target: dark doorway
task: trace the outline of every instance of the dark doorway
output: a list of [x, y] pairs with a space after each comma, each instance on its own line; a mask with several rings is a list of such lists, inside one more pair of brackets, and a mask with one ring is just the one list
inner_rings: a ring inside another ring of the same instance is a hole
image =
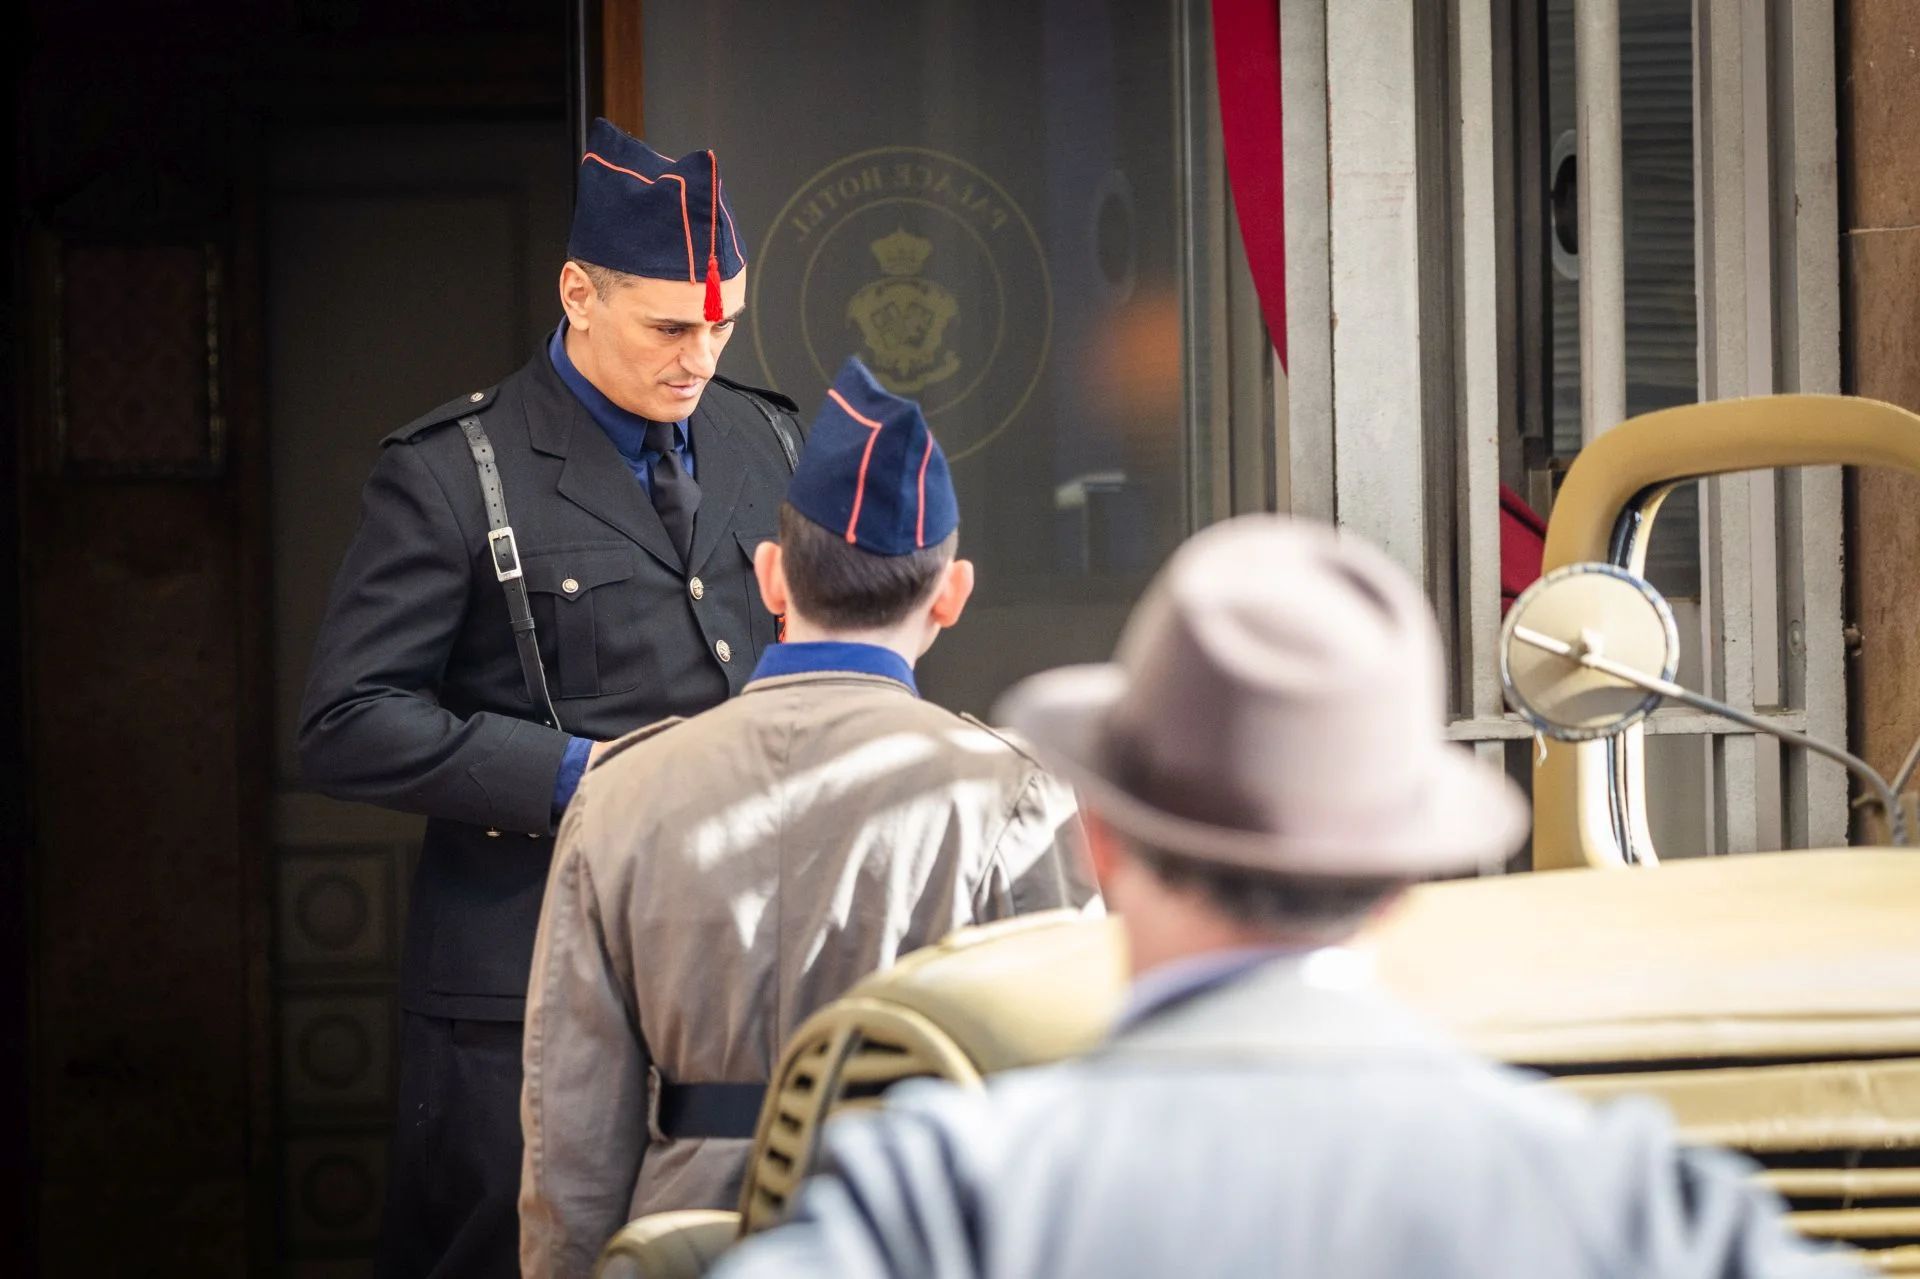
[[482, 2], [301, 0], [262, 8], [232, 0], [184, 8], [37, 0], [11, 21], [19, 89], [9, 328], [15, 352], [12, 443], [0, 468], [16, 513], [0, 541], [12, 573], [4, 690], [14, 688], [7, 813], [5, 1026], [21, 1057], [26, 1185], [0, 1251], [7, 1274], [357, 1275], [377, 1224], [385, 1132], [391, 1122], [391, 985], [407, 834], [376, 815], [328, 810], [299, 792], [283, 745], [312, 627], [380, 436], [416, 413], [512, 370], [538, 341], [563, 234], [569, 176], [568, 27], [562, 10]]
[[406, 122], [290, 126], [276, 131], [264, 210], [272, 521], [274, 718], [273, 837], [275, 871], [273, 1013], [278, 1051], [280, 1182], [286, 1256], [308, 1260], [367, 1255], [377, 1227], [394, 1093], [395, 979], [406, 893], [423, 821], [405, 815], [327, 800], [302, 785], [292, 749], [299, 698], [331, 578], [357, 522], [359, 492], [384, 432], [457, 395], [491, 385], [528, 358], [556, 318], [555, 277], [565, 244], [569, 137], [565, 120], [465, 120], [427, 126]]

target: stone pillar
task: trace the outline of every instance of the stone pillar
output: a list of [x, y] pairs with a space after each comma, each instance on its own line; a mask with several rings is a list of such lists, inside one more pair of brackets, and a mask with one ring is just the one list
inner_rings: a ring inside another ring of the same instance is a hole
[[[1920, 120], [1920, 8], [1910, 0], [1845, 0], [1841, 32], [1841, 152], [1844, 232], [1842, 252], [1845, 304], [1842, 333], [1848, 391], [1920, 411], [1920, 165], [1914, 162], [1913, 133]], [[1862, 469], [1852, 479], [1848, 537], [1849, 615], [1860, 628], [1860, 652], [1852, 665], [1853, 745], [1872, 765], [1890, 773], [1920, 732], [1920, 476]]]

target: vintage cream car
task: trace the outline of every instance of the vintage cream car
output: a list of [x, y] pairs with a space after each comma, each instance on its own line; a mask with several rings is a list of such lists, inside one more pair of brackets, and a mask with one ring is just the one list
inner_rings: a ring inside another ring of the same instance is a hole
[[[1548, 531], [1548, 582], [1509, 615], [1508, 691], [1552, 730], [1586, 740], [1552, 742], [1535, 775], [1535, 873], [1421, 885], [1371, 936], [1384, 980], [1481, 1052], [1545, 1072], [1553, 1086], [1599, 1100], [1635, 1090], [1660, 1096], [1690, 1138], [1747, 1151], [1807, 1234], [1852, 1242], [1889, 1274], [1920, 1275], [1920, 852], [1886, 846], [1657, 862], [1647, 839], [1636, 712], [1657, 699], [1578, 662], [1580, 647], [1638, 663], [1658, 688], [1672, 667], [1648, 628], [1664, 607], [1636, 578], [1654, 513], [1674, 484], [1705, 475], [1772, 467], [1844, 463], [1920, 469], [1920, 418], [1892, 406], [1843, 397], [1780, 396], [1671, 409], [1627, 422], [1589, 446], [1568, 474]], [[912, 1077], [941, 1077], [969, 1087], [998, 1071], [1057, 1060], [1098, 1042], [1125, 983], [1118, 931], [1110, 923], [1044, 915], [960, 933], [872, 978], [804, 1023], [786, 1048], [763, 1108], [739, 1212], [667, 1212], [632, 1223], [609, 1243], [596, 1272], [603, 1277], [697, 1275], [742, 1232], [762, 1229], [782, 1218], [815, 1153], [822, 1121], [838, 1110], [873, 1105], [890, 1084]], [[1540, 648], [1511, 640], [1559, 628], [1559, 676], [1543, 671]]]

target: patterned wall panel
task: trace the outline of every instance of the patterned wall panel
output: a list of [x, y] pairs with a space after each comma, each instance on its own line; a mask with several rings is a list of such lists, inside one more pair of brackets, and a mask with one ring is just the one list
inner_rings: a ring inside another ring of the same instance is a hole
[[406, 852], [396, 845], [357, 844], [283, 846], [278, 849], [275, 903], [277, 1090], [283, 1144], [280, 1159], [283, 1275], [323, 1279], [358, 1279], [368, 1273], [368, 1259], [377, 1236], [386, 1175], [387, 1141], [394, 1105], [397, 996], [394, 982]]
[[386, 1137], [380, 1132], [342, 1133], [294, 1137], [285, 1144], [282, 1197], [286, 1243], [308, 1257], [325, 1260], [328, 1254], [343, 1258], [367, 1254], [377, 1236], [385, 1185]]
[[325, 1120], [351, 1113], [376, 1121], [388, 1118], [392, 1108], [394, 1000], [390, 994], [319, 990], [285, 994], [279, 1008], [282, 1102], [290, 1122]]
[[383, 847], [286, 852], [280, 859], [276, 914], [278, 954], [283, 980], [307, 971], [336, 978], [345, 970], [365, 970], [371, 975], [390, 976], [398, 929], [392, 889], [393, 853]]

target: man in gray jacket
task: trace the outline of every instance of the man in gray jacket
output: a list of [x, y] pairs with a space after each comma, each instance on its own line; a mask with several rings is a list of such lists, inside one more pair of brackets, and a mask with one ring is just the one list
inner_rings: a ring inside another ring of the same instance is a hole
[[971, 564], [954, 558], [959, 512], [945, 462], [917, 406], [884, 391], [856, 361], [848, 361], [810, 433], [780, 514], [781, 541], [755, 547], [755, 570], [766, 607], [785, 618], [785, 642], [769, 647], [739, 698], [688, 720], [659, 723], [616, 742], [588, 772], [561, 825], [534, 952], [524, 1050], [521, 1258], [524, 1276], [586, 1275], [605, 1240], [632, 1217], [658, 1210], [733, 1205], [766, 1082], [785, 1040], [803, 1018], [869, 973], [963, 925], [1090, 900], [1073, 794], [1016, 744], [982, 725], [917, 698], [912, 666], [941, 630], [958, 621], [973, 584]]
[[720, 1279], [1185, 1276], [1671, 1277], [1677, 1279], [1854, 1274], [1846, 1261], [1794, 1239], [1734, 1156], [1678, 1149], [1665, 1117], [1649, 1102], [1594, 1111], [1447, 1043], [1370, 986], [1364, 954], [1342, 945], [1409, 880], [1501, 859], [1525, 833], [1525, 811], [1509, 782], [1442, 742], [1443, 673], [1437, 633], [1422, 593], [1384, 555], [1323, 528], [1254, 516], [1201, 533], [1176, 555], [1135, 613], [1112, 664], [1050, 671], [1016, 688], [1001, 710], [1081, 792], [1097, 877], [1127, 936], [1135, 982], [1113, 1037], [1085, 1060], [997, 1077], [985, 1091], [903, 1084], [880, 1113], [851, 1115], [827, 1126], [822, 1171], [804, 1187], [793, 1222], [749, 1240], [721, 1261]]

